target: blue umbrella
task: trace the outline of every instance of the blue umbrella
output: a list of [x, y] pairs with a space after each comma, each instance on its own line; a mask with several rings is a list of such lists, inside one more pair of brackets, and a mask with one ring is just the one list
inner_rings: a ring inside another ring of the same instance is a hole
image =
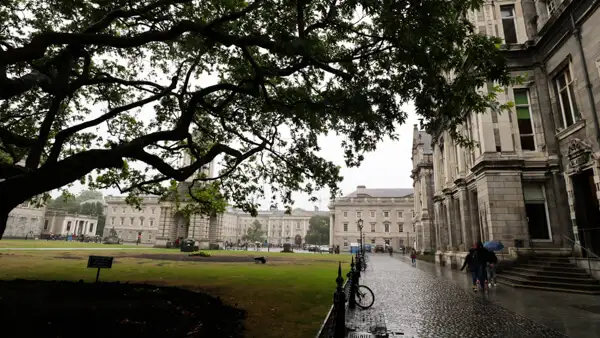
[[483, 245], [487, 250], [492, 251], [500, 251], [504, 249], [504, 245], [499, 241], [488, 241], [483, 244]]

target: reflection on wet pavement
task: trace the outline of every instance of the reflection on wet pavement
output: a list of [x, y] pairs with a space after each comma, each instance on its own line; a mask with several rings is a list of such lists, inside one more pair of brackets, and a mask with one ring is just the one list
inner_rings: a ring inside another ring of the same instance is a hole
[[600, 303], [600, 297], [546, 292], [542, 291], [514, 289], [502, 285], [487, 292], [472, 292], [466, 274], [424, 262], [419, 262], [416, 268], [411, 266], [409, 260], [404, 257], [390, 257], [386, 255], [371, 254], [368, 272], [364, 273], [360, 283], [372, 287], [376, 297], [376, 303], [370, 311], [385, 313], [388, 332], [404, 332], [405, 337], [434, 337], [438, 338], [461, 337], [600, 337], [600, 314], [593, 312]]

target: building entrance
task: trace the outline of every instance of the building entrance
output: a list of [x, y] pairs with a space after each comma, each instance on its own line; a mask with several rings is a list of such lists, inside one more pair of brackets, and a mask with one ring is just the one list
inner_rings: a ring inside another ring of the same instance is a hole
[[[588, 169], [578, 174], [573, 175], [571, 179], [573, 184], [574, 200], [578, 238], [582, 246], [593, 252], [593, 253], [600, 256], [600, 213], [599, 204], [596, 193], [593, 169]], [[582, 250], [584, 256], [588, 256], [584, 249]]]

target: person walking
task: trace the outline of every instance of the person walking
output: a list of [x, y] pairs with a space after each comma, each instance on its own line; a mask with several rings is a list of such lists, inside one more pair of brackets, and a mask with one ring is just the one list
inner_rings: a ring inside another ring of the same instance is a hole
[[493, 251], [489, 251], [488, 256], [489, 258], [487, 263], [486, 264], [487, 279], [489, 283], [489, 287], [493, 287], [497, 286], [496, 275], [496, 268], [498, 260], [498, 259], [494, 252]]
[[411, 249], [411, 255], [410, 253], [411, 262], [413, 266], [416, 266], [416, 261], [417, 253], [415, 249], [413, 249], [415, 248]]
[[478, 271], [478, 269], [476, 257], [476, 245], [473, 245], [473, 246], [469, 251], [465, 258], [463, 265], [459, 271], [463, 271], [467, 266], [469, 272], [471, 273], [472, 283], [472, 287], [473, 291], [477, 291]]

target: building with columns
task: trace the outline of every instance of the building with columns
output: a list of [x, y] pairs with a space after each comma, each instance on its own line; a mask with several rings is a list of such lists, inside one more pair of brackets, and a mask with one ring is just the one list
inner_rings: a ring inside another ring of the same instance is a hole
[[413, 189], [369, 189], [362, 185], [350, 194], [330, 202], [329, 208], [330, 212], [330, 246], [339, 246], [343, 250], [349, 250], [350, 243], [361, 243], [358, 220], [363, 220], [363, 234], [366, 244], [381, 245], [388, 244], [397, 249], [402, 246], [411, 247], [418, 246], [413, 212], [414, 210]]
[[44, 217], [44, 222], [42, 230], [42, 235], [76, 235], [95, 236], [98, 223], [98, 217], [88, 215], [74, 214], [59, 210], [47, 210]]
[[436, 251], [436, 234], [433, 209], [433, 195], [434, 191], [433, 186], [434, 173], [433, 162], [433, 153], [431, 136], [423, 131], [418, 130], [417, 125], [414, 125], [412, 155], [411, 159], [413, 164], [413, 168], [411, 172], [411, 177], [413, 180], [414, 202], [414, 216], [413, 220], [415, 227], [417, 240], [419, 251], [432, 253]]
[[469, 150], [458, 145], [445, 133], [433, 134], [433, 212], [436, 246], [441, 260], [456, 264], [453, 253], [463, 252], [476, 240], [500, 240], [508, 247], [524, 247], [535, 246], [535, 250], [570, 251], [569, 238], [600, 254], [600, 211], [598, 202], [600, 186], [600, 129], [598, 112], [600, 102], [600, 17], [598, 0], [549, 0], [545, 1], [486, 1], [483, 7], [469, 15], [479, 34], [496, 35], [505, 41], [501, 47], [505, 54], [512, 74], [522, 76], [525, 80], [521, 84], [506, 88], [497, 96], [501, 104], [510, 101], [515, 104], [510, 112], [500, 114], [493, 111], [470, 116], [460, 132], [478, 144]]

